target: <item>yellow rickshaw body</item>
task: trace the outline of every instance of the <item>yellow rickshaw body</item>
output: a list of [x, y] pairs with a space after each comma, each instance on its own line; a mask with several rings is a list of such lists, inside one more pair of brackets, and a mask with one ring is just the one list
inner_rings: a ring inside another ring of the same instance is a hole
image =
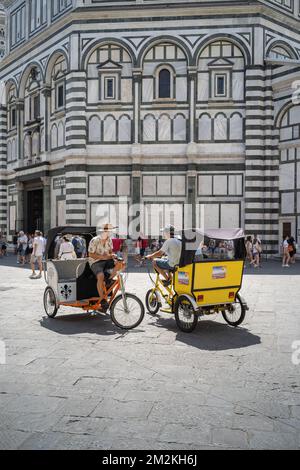
[[210, 260], [208, 261], [199, 261], [178, 269], [175, 274], [174, 288], [177, 295], [189, 294], [193, 296], [199, 307], [204, 306], [218, 305], [234, 303], [237, 295], [241, 288], [244, 268], [244, 260]]

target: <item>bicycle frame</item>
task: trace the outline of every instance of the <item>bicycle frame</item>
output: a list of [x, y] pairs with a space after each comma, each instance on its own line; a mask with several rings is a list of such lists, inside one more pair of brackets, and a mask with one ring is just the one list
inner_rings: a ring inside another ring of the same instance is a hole
[[173, 278], [171, 286], [164, 286], [160, 277], [159, 273], [156, 273], [156, 279], [154, 283], [153, 293], [154, 292], [158, 292], [159, 294], [166, 302], [170, 307], [173, 307], [173, 300], [175, 295], [174, 288], [174, 278]]
[[[101, 310], [101, 304], [103, 300], [107, 301], [109, 304], [110, 307], [120, 290], [126, 302], [125, 295], [125, 288], [123, 279], [121, 271], [117, 274], [117, 278], [113, 285], [108, 289], [104, 286], [104, 297], [100, 302], [98, 297], [88, 299], [87, 301], [78, 301], [69, 303], [67, 302], [60, 302], [59, 305], [62, 306], [66, 306], [83, 309], [85, 311], [90, 311], [90, 310], [94, 311]], [[111, 294], [109, 301], [109, 303], [108, 299]], [[127, 308], [127, 303], [126, 306]]]

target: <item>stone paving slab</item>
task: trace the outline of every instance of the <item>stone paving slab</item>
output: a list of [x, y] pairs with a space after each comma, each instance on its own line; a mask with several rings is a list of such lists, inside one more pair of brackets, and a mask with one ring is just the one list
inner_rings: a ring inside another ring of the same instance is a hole
[[[0, 366], [0, 449], [155, 449], [159, 450], [204, 449], [255, 449], [274, 448], [287, 449], [300, 447], [300, 366], [292, 364], [293, 342], [300, 339], [299, 300], [300, 266], [283, 271], [278, 263], [266, 263], [261, 271], [247, 270], [242, 292], [250, 307], [245, 323], [238, 329], [232, 329], [217, 315], [200, 322], [194, 333], [187, 335], [177, 330], [174, 318], [163, 313], [155, 317], [147, 315], [142, 325], [134, 332], [123, 332], [116, 328], [107, 316], [92, 317], [66, 308], [61, 309], [56, 320], [47, 319], [43, 310], [42, 299], [45, 284], [43, 280], [30, 281], [28, 270], [16, 267], [11, 259], [0, 262], [0, 340], [5, 342], [7, 353], [7, 363]], [[127, 289], [143, 298], [150, 284], [146, 272], [130, 272]]]

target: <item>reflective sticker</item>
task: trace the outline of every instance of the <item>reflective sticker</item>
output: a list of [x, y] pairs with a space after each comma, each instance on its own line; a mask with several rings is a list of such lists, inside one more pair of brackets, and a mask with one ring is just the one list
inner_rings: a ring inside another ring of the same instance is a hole
[[227, 272], [226, 267], [220, 266], [216, 266], [214, 267], [213, 268], [212, 278], [214, 279], [225, 279], [227, 274]]
[[178, 283], [181, 285], [189, 285], [189, 273], [183, 272], [179, 272], [178, 275]]

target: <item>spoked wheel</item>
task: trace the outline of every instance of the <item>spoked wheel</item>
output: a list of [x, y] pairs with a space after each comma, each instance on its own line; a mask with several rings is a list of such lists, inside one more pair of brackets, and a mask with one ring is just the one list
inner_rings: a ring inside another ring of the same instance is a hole
[[111, 318], [115, 325], [122, 329], [127, 330], [133, 329], [139, 326], [144, 319], [145, 311], [144, 306], [140, 299], [134, 295], [126, 293], [124, 300], [122, 295], [118, 295], [112, 304], [110, 311], [111, 311]]
[[47, 287], [44, 293], [44, 308], [46, 313], [49, 318], [55, 318], [57, 314], [58, 310], [58, 307], [56, 297], [54, 292], [52, 288], [51, 287]]
[[146, 303], [146, 307], [148, 311], [151, 315], [153, 315], [157, 314], [161, 307], [161, 302], [160, 304], [157, 292], [152, 289], [147, 292], [145, 301]]
[[198, 322], [198, 317], [196, 314], [192, 304], [190, 300], [183, 296], [179, 296], [176, 302], [175, 307], [175, 317], [178, 328], [183, 332], [190, 333], [195, 330]]
[[244, 321], [246, 313], [246, 309], [239, 295], [239, 293], [236, 298], [236, 302], [230, 305], [228, 309], [224, 312], [222, 313], [223, 317], [225, 320], [230, 326], [237, 327]]

